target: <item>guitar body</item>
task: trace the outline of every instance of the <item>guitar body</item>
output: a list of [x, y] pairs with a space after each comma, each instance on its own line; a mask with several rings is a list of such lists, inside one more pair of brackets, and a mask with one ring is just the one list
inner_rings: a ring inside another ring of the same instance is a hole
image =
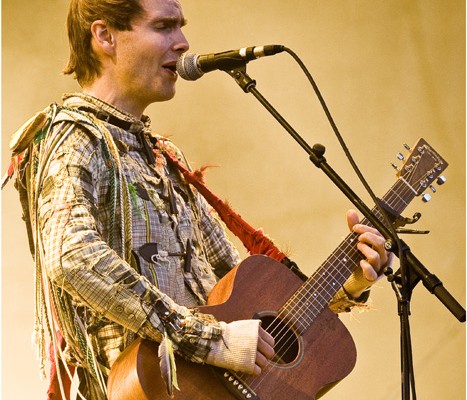
[[[286, 398], [297, 400], [318, 398], [351, 372], [356, 362], [356, 350], [353, 340], [346, 328], [334, 313], [325, 307], [307, 330], [277, 316], [277, 312], [300, 287], [304, 282], [282, 264], [264, 256], [251, 256], [226, 275], [214, 288], [209, 298], [209, 306], [201, 307], [200, 312], [212, 314], [219, 320], [228, 322], [244, 319], [260, 318], [265, 329], [271, 333], [279, 327], [286, 332], [283, 340], [288, 342], [286, 351], [283, 341], [276, 339], [275, 347], [277, 358], [271, 363], [271, 367], [258, 378], [239, 374], [229, 381], [230, 372], [209, 366], [196, 364], [177, 358], [177, 377], [180, 391], [175, 390], [174, 398], [182, 400], [213, 399], [246, 399], [281, 400]], [[157, 352], [158, 343], [139, 339], [126, 349], [112, 367], [108, 384], [109, 400], [155, 400], [169, 398], [161, 377]], [[238, 377], [242, 380], [240, 384], [233, 384]]]

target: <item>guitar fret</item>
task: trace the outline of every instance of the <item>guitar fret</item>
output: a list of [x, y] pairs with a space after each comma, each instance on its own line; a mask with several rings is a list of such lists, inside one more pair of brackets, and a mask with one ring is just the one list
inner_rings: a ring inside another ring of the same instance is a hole
[[[304, 331], [311, 325], [320, 313], [329, 303], [333, 297], [356, 268], [359, 262], [363, 257], [356, 247], [358, 235], [351, 232], [316, 271], [287, 302], [281, 309], [279, 315], [286, 315], [288, 320], [295, 325], [297, 329]], [[415, 196], [410, 187], [399, 178], [383, 198], [383, 203], [397, 214], [401, 213]], [[375, 207], [372, 211], [378, 219], [383, 220], [382, 213]], [[371, 225], [367, 219], [363, 219], [360, 223]]]
[[[351, 232], [338, 247], [299, 289], [284, 305], [279, 312], [280, 317], [286, 316], [288, 320], [293, 322], [301, 330], [307, 329], [321, 312], [328, 304], [343, 284], [350, 276], [356, 268], [359, 262], [363, 257], [356, 247], [357, 234]], [[384, 209], [389, 210], [389, 218], [394, 221], [413, 199], [416, 196], [421, 194], [423, 189], [438, 176], [447, 167], [447, 163], [422, 139], [420, 139], [407, 161], [399, 173], [399, 178], [381, 200]], [[376, 207], [371, 211], [379, 220], [383, 221], [383, 216]], [[359, 223], [371, 225], [366, 218]]]

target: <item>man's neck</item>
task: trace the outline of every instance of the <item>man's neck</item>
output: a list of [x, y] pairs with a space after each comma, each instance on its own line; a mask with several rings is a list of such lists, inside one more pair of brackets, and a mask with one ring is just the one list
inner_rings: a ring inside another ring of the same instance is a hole
[[126, 96], [116, 90], [115, 89], [115, 85], [109, 85], [101, 79], [97, 79], [90, 84], [83, 87], [83, 93], [93, 96], [115, 107], [132, 115], [140, 120], [146, 107], [135, 103]]

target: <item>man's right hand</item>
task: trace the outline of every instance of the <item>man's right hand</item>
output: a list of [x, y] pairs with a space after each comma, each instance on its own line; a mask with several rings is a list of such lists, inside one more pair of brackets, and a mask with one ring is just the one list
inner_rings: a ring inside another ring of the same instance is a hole
[[275, 353], [274, 348], [274, 338], [265, 330], [260, 326], [259, 331], [257, 349], [254, 370], [253, 375], [257, 376], [260, 375], [268, 363], [269, 360], [273, 357]]

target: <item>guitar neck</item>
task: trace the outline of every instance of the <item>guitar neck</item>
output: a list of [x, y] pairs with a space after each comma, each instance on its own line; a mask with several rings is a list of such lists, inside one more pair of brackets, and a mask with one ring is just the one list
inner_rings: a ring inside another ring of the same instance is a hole
[[[320, 313], [323, 308], [327, 306], [333, 297], [353, 272], [363, 258], [362, 254], [358, 251], [356, 245], [358, 238], [358, 234], [351, 232], [324, 262], [289, 300], [283, 307], [282, 311], [287, 314], [292, 322], [300, 329], [306, 330]], [[402, 179], [398, 179], [394, 185], [381, 200], [397, 214], [402, 212], [416, 195], [412, 188]], [[380, 220], [384, 219], [376, 206], [372, 211]], [[360, 223], [367, 225], [371, 225], [367, 219], [363, 219]]]

